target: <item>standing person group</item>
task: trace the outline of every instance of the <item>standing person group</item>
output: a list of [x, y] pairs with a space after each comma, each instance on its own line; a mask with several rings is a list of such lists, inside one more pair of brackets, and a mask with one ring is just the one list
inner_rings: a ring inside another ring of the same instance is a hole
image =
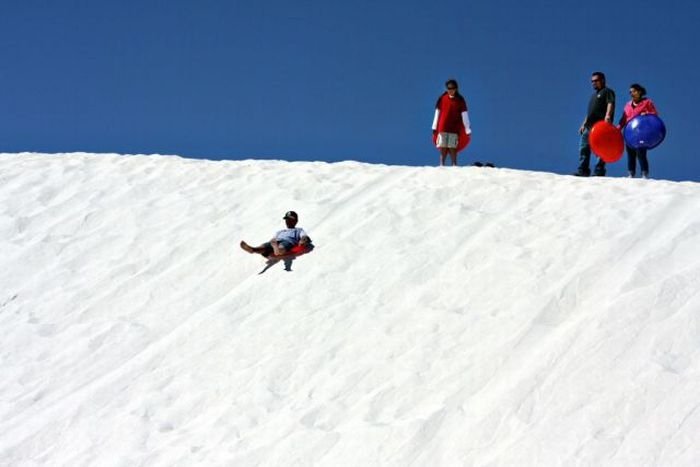
[[470, 139], [471, 131], [467, 103], [463, 96], [459, 93], [457, 80], [449, 79], [445, 84], [446, 90], [437, 100], [432, 128], [434, 141], [440, 152], [440, 166], [445, 165], [445, 160], [449, 153], [453, 167], [457, 165], [457, 153], [460, 148], [464, 148]]
[[[591, 150], [588, 138], [592, 127], [596, 123], [603, 120], [609, 123], [613, 121], [615, 110], [615, 92], [607, 86], [604, 72], [594, 72], [591, 77], [591, 81], [594, 91], [589, 102], [587, 115], [578, 131], [581, 135], [579, 149], [579, 166], [577, 172], [573, 175], [582, 176], [590, 176], [590, 162]], [[618, 129], [623, 130], [625, 125], [636, 116], [648, 114], [658, 115], [655, 105], [646, 95], [646, 89], [637, 83], [633, 83], [630, 87], [631, 100], [625, 104], [622, 117], [619, 121]], [[626, 145], [628, 160], [628, 177], [634, 177], [636, 173], [636, 163], [639, 159], [641, 173], [643, 178], [649, 178], [649, 166], [647, 158], [647, 150], [643, 148], [636, 148]], [[595, 167], [593, 175], [598, 176], [605, 176], [606, 172], [605, 162], [600, 157]]]
[[[457, 152], [468, 144], [471, 137], [471, 129], [466, 99], [459, 93], [457, 81], [450, 78], [445, 84], [446, 91], [437, 99], [432, 127], [434, 143], [440, 152], [440, 166], [444, 165], [449, 154], [453, 166], [457, 165]], [[595, 124], [601, 121], [613, 124], [616, 102], [615, 92], [607, 86], [605, 73], [598, 71], [591, 73], [591, 84], [594, 91], [589, 100], [587, 113], [579, 129], [579, 166], [574, 175], [587, 177], [591, 175], [590, 165], [592, 152], [589, 141], [590, 131]], [[640, 115], [651, 114], [658, 115], [655, 105], [646, 95], [646, 89], [637, 82], [630, 86], [631, 100], [626, 103], [619, 124], [620, 131], [633, 118]], [[636, 163], [639, 162], [642, 177], [648, 178], [649, 168], [646, 149], [638, 149], [627, 145], [629, 178], [636, 176]], [[593, 175], [598, 176], [606, 176], [606, 162], [599, 158], [595, 165]]]

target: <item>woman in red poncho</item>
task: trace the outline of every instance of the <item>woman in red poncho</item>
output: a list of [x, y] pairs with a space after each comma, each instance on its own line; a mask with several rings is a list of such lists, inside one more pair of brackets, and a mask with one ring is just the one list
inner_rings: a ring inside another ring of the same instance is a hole
[[457, 153], [469, 145], [471, 132], [466, 100], [458, 91], [458, 84], [453, 78], [445, 82], [446, 90], [438, 99], [435, 108], [435, 114], [432, 127], [433, 133], [433, 141], [440, 152], [440, 166], [444, 165], [448, 153], [451, 158], [453, 167], [457, 165]]

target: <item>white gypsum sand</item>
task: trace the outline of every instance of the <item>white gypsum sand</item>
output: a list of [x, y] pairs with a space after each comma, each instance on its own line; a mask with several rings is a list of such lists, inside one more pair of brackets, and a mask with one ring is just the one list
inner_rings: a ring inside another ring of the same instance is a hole
[[[250, 160], [219, 162], [158, 156], [2, 154], [0, 164], [0, 466], [345, 465], [533, 465], [698, 465], [700, 454], [700, 184], [605, 178], [587, 179], [507, 169], [396, 167], [348, 162], [332, 164]], [[279, 263], [259, 276], [265, 261], [238, 248], [241, 238], [258, 245], [284, 226], [281, 215], [293, 208], [317, 249], [295, 261], [289, 273]]]

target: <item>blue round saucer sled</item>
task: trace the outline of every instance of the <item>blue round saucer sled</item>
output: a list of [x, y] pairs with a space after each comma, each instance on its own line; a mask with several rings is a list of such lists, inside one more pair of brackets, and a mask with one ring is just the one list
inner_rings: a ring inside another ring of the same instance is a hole
[[637, 116], [629, 121], [623, 130], [623, 136], [626, 144], [631, 147], [637, 149], [653, 149], [663, 142], [666, 135], [666, 128], [664, 123], [657, 115], [649, 114]]

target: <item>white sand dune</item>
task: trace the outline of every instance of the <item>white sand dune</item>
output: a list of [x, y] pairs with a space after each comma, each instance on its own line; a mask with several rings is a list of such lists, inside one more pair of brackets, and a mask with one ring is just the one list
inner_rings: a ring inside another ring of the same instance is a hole
[[[698, 466], [700, 454], [700, 184], [605, 178], [590, 179], [502, 169], [395, 167], [348, 162], [334, 164], [267, 161], [216, 162], [157, 156], [2, 154], [0, 166], [0, 466], [345, 465]], [[263, 242], [283, 227], [282, 214], [293, 208], [318, 248], [295, 261], [289, 273], [279, 263], [262, 274], [263, 259], [239, 250], [238, 241]]]

